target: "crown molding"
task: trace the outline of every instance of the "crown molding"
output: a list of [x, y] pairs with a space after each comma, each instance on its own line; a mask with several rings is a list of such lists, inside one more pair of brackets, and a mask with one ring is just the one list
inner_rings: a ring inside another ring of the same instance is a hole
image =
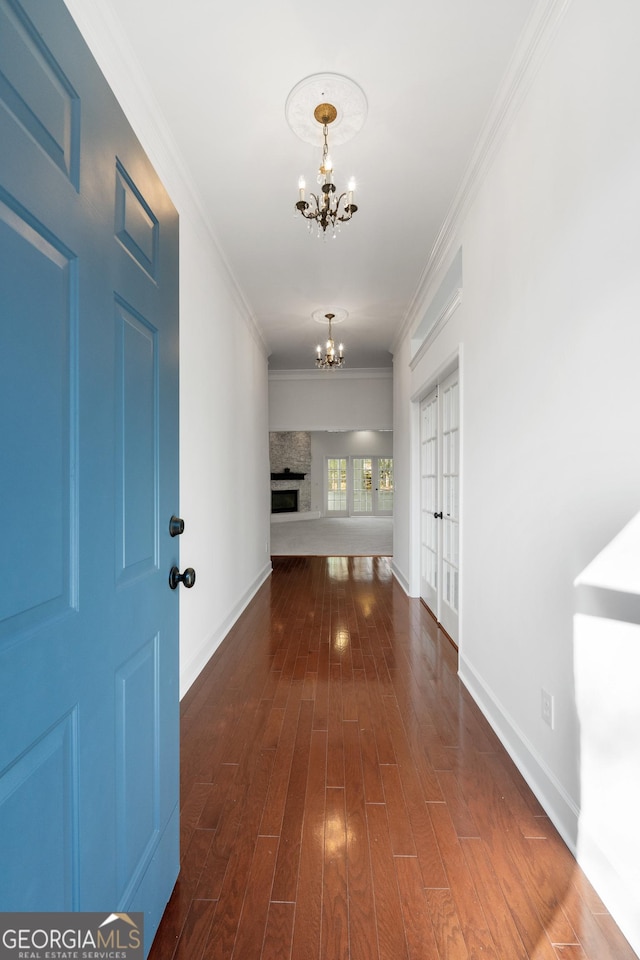
[[268, 381], [297, 381], [302, 380], [309, 381], [332, 377], [351, 380], [374, 379], [393, 379], [393, 368], [388, 368], [358, 368], [348, 369], [342, 368], [339, 372], [318, 369], [276, 370], [268, 371]]
[[207, 214], [185, 163], [147, 79], [123, 30], [120, 22], [107, 3], [88, 3], [84, 0], [64, 0], [65, 5], [97, 62], [118, 102], [180, 214], [184, 215], [200, 226], [215, 249], [224, 273], [227, 289], [254, 340], [263, 353], [268, 357], [269, 349], [260, 328], [224, 253], [211, 220]]
[[462, 301], [462, 289], [458, 288], [454, 292], [433, 324], [425, 336], [420, 345], [411, 359], [409, 365], [410, 369], [414, 370], [435, 340], [443, 328], [456, 311]]
[[430, 298], [437, 273], [449, 255], [478, 190], [484, 179], [496, 152], [506, 136], [515, 117], [557, 32], [559, 25], [573, 0], [539, 0], [524, 29], [482, 128], [458, 188], [432, 249], [391, 349], [395, 353], [409, 332], [420, 319]]

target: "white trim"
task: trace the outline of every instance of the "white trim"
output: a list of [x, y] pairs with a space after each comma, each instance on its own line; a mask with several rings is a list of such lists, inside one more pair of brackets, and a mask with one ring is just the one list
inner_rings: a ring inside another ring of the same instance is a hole
[[392, 574], [399, 584], [407, 596], [411, 597], [412, 596], [409, 591], [409, 586], [404, 576], [397, 566], [395, 560], [392, 558], [391, 566]]
[[106, 4], [88, 3], [84, 0], [63, 0], [104, 75], [121, 108], [129, 121], [180, 215], [188, 216], [201, 225], [215, 249], [225, 272], [229, 291], [255, 342], [267, 357], [269, 350], [255, 317], [227, 260], [212, 224], [164, 116], [117, 17]]
[[421, 592], [421, 439], [420, 401], [427, 393], [423, 393], [417, 402], [412, 396], [409, 411], [409, 517], [408, 572], [407, 592], [409, 596], [420, 598]]
[[460, 651], [459, 656], [459, 677], [488, 721], [509, 755], [550, 818], [574, 856], [576, 858], [579, 817], [579, 809], [514, 720], [494, 696], [481, 677]]
[[389, 350], [396, 354], [399, 346], [424, 312], [424, 308], [430, 299], [430, 290], [439, 269], [447, 256], [499, 146], [503, 141], [555, 36], [560, 23], [573, 0], [539, 0], [521, 36], [483, 126], [457, 191], [451, 204], [398, 332]]
[[410, 369], [414, 370], [417, 365], [425, 355], [443, 328], [455, 313], [462, 301], [462, 288], [458, 288], [454, 292], [443, 308], [424, 338], [421, 345], [413, 356], [409, 364]]
[[457, 347], [419, 387], [410, 396], [409, 420], [410, 438], [410, 462], [409, 469], [410, 501], [409, 561], [409, 596], [421, 597], [422, 586], [421, 581], [421, 499], [422, 495], [421, 468], [420, 404], [432, 391], [440, 387], [447, 378], [457, 372], [459, 391], [459, 560], [458, 635], [454, 640], [460, 650], [463, 642], [464, 540], [462, 533], [464, 526], [464, 393], [463, 344], [459, 343]]
[[577, 861], [603, 901], [611, 915], [635, 952], [640, 954], [640, 919], [636, 891], [633, 883], [629, 882], [611, 862], [602, 850], [597, 838], [581, 822], [578, 849]]
[[308, 369], [288, 370], [272, 370], [268, 372], [268, 379], [275, 381], [315, 380], [320, 378], [337, 377], [341, 379], [393, 379], [393, 367], [388, 368], [366, 368], [340, 369], [340, 371], [329, 371], [312, 368]]
[[419, 404], [434, 389], [445, 379], [457, 369], [462, 367], [461, 360], [463, 349], [463, 345], [461, 342], [457, 347], [415, 391], [410, 397], [411, 404]]
[[194, 655], [181, 671], [180, 676], [180, 699], [183, 698], [238, 619], [260, 588], [270, 576], [272, 571], [271, 561], [269, 561], [252, 584], [228, 614], [226, 618], [218, 627], [215, 632], [209, 635]]
[[276, 514], [272, 513], [270, 516], [270, 522], [273, 524], [309, 520], [320, 519], [321, 515], [320, 511], [299, 511], [295, 512]]

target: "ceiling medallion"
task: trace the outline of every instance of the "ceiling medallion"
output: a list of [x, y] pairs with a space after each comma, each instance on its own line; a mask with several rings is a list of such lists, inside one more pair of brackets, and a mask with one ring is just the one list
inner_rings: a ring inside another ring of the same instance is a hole
[[[331, 125], [333, 142], [344, 143], [361, 128], [366, 116], [367, 105], [364, 94], [357, 84], [345, 77], [329, 74], [319, 74], [305, 79], [292, 90], [287, 100], [286, 109], [287, 120], [293, 131], [303, 140], [317, 144], [320, 139], [319, 126], [322, 132], [322, 155], [317, 177], [318, 193], [310, 192], [310, 202], [305, 199], [306, 181], [302, 176], [298, 182], [299, 197], [295, 207], [309, 223], [309, 229], [316, 225], [317, 235], [326, 239], [326, 230], [330, 225], [334, 238], [341, 223], [349, 221], [359, 207], [353, 202], [355, 182], [351, 177], [345, 191], [338, 195], [333, 180], [333, 164], [329, 151], [329, 126]], [[336, 134], [333, 138], [334, 123]], [[314, 122], [309, 126], [312, 116]]]

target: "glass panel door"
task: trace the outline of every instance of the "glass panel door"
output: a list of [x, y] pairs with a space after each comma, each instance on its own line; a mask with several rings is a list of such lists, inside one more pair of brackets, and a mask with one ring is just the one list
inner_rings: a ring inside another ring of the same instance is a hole
[[393, 511], [393, 458], [378, 458], [378, 465], [377, 474], [378, 480], [377, 489], [375, 492], [377, 502], [373, 511], [379, 515], [392, 515]]
[[442, 568], [442, 603], [440, 611], [440, 619], [445, 629], [453, 639], [457, 640], [459, 594], [459, 391], [458, 376], [457, 372], [444, 382], [441, 388], [442, 398], [442, 470], [441, 474], [443, 523]]
[[352, 465], [353, 491], [353, 507], [352, 511], [353, 515], [373, 514], [372, 458], [352, 458]]
[[393, 515], [393, 458], [366, 457], [366, 458], [352, 458], [352, 467], [351, 471], [353, 491], [352, 502], [352, 515]]
[[327, 490], [326, 509], [327, 515], [336, 516], [348, 516], [347, 489], [347, 458], [328, 458], [326, 475], [327, 483]]
[[437, 593], [439, 557], [439, 529], [437, 517], [438, 509], [438, 396], [435, 390], [421, 403], [420, 416], [421, 469], [421, 597], [435, 615], [438, 611], [438, 597]]
[[459, 374], [457, 370], [420, 403], [421, 481], [421, 596], [453, 641], [457, 644], [460, 577], [459, 563], [460, 513], [460, 401]]

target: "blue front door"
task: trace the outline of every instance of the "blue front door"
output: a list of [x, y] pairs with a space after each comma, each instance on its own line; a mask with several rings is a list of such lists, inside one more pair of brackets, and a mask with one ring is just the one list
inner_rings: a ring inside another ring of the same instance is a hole
[[0, 503], [3, 515], [0, 560], [0, 911], [144, 911], [147, 951], [178, 872], [178, 592], [168, 588], [169, 569], [179, 561], [179, 539], [169, 536], [169, 520], [178, 510], [178, 221], [174, 209], [61, 0], [0, 0]]

